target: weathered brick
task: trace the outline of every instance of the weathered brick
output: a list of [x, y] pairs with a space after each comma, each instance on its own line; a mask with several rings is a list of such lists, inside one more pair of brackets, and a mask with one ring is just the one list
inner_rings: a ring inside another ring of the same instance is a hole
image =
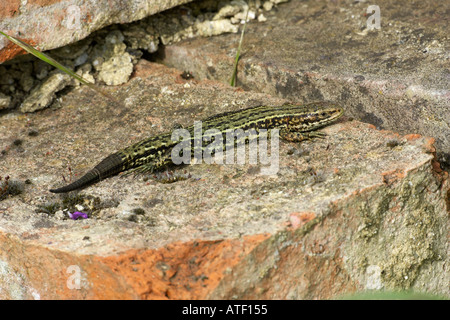
[[18, 11], [20, 7], [20, 0], [5, 0], [0, 2], [0, 21], [4, 18], [8, 18], [13, 16], [18, 13]]

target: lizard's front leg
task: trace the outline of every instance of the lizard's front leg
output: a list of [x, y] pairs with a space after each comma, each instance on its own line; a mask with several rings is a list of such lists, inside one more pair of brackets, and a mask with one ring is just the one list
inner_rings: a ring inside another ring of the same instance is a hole
[[282, 128], [284, 129], [281, 129], [279, 134], [281, 138], [287, 141], [294, 142], [300, 142], [306, 140], [311, 140], [314, 138], [318, 138], [322, 139], [326, 137], [326, 134], [322, 132], [314, 131], [304, 132], [292, 131], [287, 128]]

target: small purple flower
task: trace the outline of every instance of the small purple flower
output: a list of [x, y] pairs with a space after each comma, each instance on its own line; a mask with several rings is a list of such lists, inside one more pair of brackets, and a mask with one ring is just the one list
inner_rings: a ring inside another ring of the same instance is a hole
[[77, 220], [79, 218], [87, 219], [88, 217], [89, 216], [85, 213], [76, 211], [77, 212], [72, 213], [68, 213], [70, 218], [74, 220]]

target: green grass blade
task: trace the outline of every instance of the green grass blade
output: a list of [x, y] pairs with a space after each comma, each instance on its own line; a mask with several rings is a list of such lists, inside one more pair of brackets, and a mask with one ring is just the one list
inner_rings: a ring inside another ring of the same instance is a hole
[[249, 7], [247, 7], [247, 11], [244, 23], [244, 25], [242, 30], [240, 39], [237, 51], [233, 68], [233, 72], [232, 77], [230, 83], [230, 85], [234, 87], [236, 85], [237, 73], [238, 64], [240, 56], [241, 49], [243, 41], [244, 35], [248, 17], [249, 9]]
[[105, 92], [100, 89], [92, 83], [82, 77], [71, 70], [62, 65], [52, 58], [51, 57], [36, 49], [32, 46], [12, 36], [10, 36], [1, 31], [0, 30], [0, 34], [4, 36], [9, 40], [20, 47], [27, 52], [35, 56], [45, 62], [51, 65], [72, 77], [73, 78], [88, 86], [99, 93], [116, 103], [121, 104], [111, 96]]
[[7, 35], [0, 30], [0, 33], [6, 37], [12, 42], [19, 46], [26, 51], [31, 54], [62, 71], [84, 84], [89, 85], [93, 85], [91, 83], [69, 69], [65, 67], [52, 58], [45, 54], [39, 51], [30, 45], [18, 39], [11, 36]]

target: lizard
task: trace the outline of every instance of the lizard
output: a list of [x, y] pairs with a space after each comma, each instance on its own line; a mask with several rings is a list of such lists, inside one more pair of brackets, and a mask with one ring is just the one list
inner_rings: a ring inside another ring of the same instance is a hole
[[[224, 136], [228, 132], [239, 129], [246, 130], [255, 129], [258, 135], [259, 129], [266, 129], [270, 135], [270, 129], [278, 128], [280, 137], [285, 140], [293, 142], [299, 142], [316, 138], [323, 138], [325, 134], [316, 130], [337, 120], [344, 112], [343, 108], [332, 102], [321, 101], [301, 105], [287, 104], [278, 107], [270, 106], [258, 106], [219, 114], [202, 120], [202, 133], [209, 129], [218, 129]], [[171, 132], [167, 132], [147, 138], [121, 150], [109, 155], [79, 179], [65, 186], [49, 190], [53, 193], [64, 193], [87, 187], [103, 179], [125, 171], [140, 173], [159, 171], [172, 164], [171, 151], [180, 141], [173, 141]], [[191, 135], [191, 147], [194, 148], [194, 124], [186, 129]]]

